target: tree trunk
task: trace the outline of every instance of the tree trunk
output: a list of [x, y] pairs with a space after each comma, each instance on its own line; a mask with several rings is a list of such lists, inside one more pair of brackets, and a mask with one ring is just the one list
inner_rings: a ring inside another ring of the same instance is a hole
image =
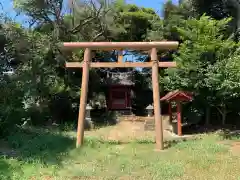
[[217, 106], [217, 108], [218, 110], [221, 115], [222, 125], [225, 125], [226, 123], [226, 119], [228, 111], [227, 110], [226, 105], [224, 105], [218, 108]]
[[226, 120], [227, 112], [225, 106], [222, 111], [222, 125], [225, 125], [226, 124]]
[[209, 126], [210, 124], [210, 111], [211, 107], [209, 105], [206, 109], [206, 113], [205, 126]]
[[225, 105], [223, 105], [220, 112], [222, 116], [222, 125], [225, 125], [226, 123], [227, 110]]

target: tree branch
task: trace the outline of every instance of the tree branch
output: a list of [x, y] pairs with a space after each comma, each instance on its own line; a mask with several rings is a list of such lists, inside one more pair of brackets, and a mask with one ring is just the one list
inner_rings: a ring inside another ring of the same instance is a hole
[[67, 32], [69, 33], [73, 33], [74, 34], [80, 31], [83, 27], [84, 26], [91, 22], [94, 18], [95, 17], [88, 17], [85, 19], [81, 22], [79, 22], [81, 23], [69, 31]]
[[220, 108], [216, 106], [217, 109], [222, 116], [223, 116], [223, 113]]
[[80, 22], [80, 24], [75, 27], [71, 30], [69, 32], [74, 34], [80, 31], [81, 31], [82, 28], [89, 23], [95, 19], [98, 19], [100, 15], [102, 8], [102, 4], [99, 5], [101, 6], [97, 9], [93, 1], [91, 0], [90, 2], [91, 6], [93, 9], [94, 15], [92, 15], [86, 18]]
[[98, 38], [104, 34], [104, 31], [101, 31], [101, 32], [94, 36], [94, 38], [92, 40], [93, 42], [97, 40]]

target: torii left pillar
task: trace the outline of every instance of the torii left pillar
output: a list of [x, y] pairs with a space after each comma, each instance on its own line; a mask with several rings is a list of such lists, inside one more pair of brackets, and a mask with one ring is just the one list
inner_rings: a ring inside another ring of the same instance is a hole
[[78, 118], [77, 136], [76, 147], [78, 147], [82, 145], [84, 140], [84, 134], [83, 136], [84, 130], [84, 122], [86, 114], [86, 109], [88, 90], [89, 70], [89, 66], [91, 58], [91, 50], [88, 48], [86, 48], [84, 54], [83, 68], [82, 77], [81, 91], [80, 98], [80, 102]]

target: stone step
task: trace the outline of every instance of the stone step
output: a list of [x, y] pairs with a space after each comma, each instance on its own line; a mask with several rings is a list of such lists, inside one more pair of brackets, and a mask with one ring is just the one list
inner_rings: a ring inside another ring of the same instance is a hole
[[144, 126], [144, 130], [147, 131], [154, 131], [155, 130], [155, 126]]
[[126, 115], [124, 116], [120, 116], [118, 117], [119, 121], [133, 121], [144, 122], [148, 120], [153, 120], [153, 117], [146, 117], [140, 116], [130, 115]]
[[152, 120], [145, 121], [144, 126], [144, 130], [147, 131], [154, 131], [155, 129], [155, 122], [152, 118]]

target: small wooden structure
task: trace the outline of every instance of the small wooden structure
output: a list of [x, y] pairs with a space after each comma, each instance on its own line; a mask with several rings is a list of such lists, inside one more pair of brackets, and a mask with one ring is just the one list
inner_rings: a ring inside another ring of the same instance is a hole
[[[61, 45], [65, 49], [77, 49], [81, 48], [85, 49], [83, 62], [66, 62], [66, 68], [83, 68], [81, 89], [80, 102], [78, 120], [77, 139], [76, 146], [78, 147], [83, 144], [84, 132], [84, 126], [85, 114], [87, 98], [88, 88], [89, 72], [89, 68], [126, 68], [130, 67], [134, 68], [139, 67], [152, 68], [152, 84], [154, 104], [155, 131], [156, 133], [156, 150], [163, 150], [163, 132], [161, 114], [160, 100], [159, 79], [159, 67], [176, 67], [176, 62], [160, 62], [157, 53], [158, 49], [165, 50], [172, 50], [178, 48], [179, 43], [175, 41], [163, 41], [161, 42], [65, 42]], [[93, 50], [106, 50], [104, 51], [118, 50], [122, 51], [127, 49], [130, 50], [134, 50], [149, 51], [149, 55], [151, 56], [151, 62], [123, 62], [122, 55], [120, 55], [117, 62], [91, 62]]]
[[165, 96], [160, 99], [161, 101], [165, 101], [169, 102], [169, 121], [172, 122], [172, 102], [176, 102], [177, 104], [177, 132], [179, 136], [182, 136], [182, 123], [181, 106], [181, 102], [191, 101], [192, 99], [192, 93], [175, 90], [177, 91], [170, 92], [165, 95]]
[[132, 102], [131, 101], [132, 88], [134, 85], [133, 79], [133, 75], [122, 72], [118, 74], [112, 74], [111, 77], [108, 78], [108, 89], [109, 93], [107, 99], [107, 108], [110, 110], [129, 110], [131, 111]]

